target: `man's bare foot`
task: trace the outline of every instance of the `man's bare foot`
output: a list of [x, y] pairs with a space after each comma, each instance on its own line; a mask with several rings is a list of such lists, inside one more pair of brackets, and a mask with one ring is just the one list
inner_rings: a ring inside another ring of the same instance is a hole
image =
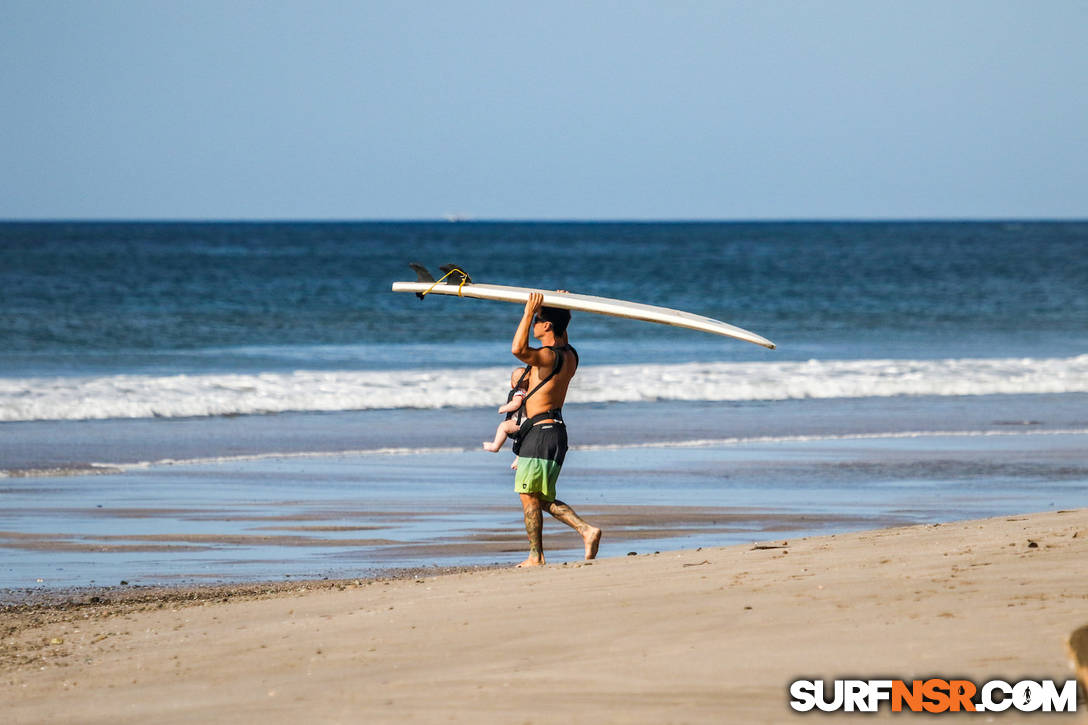
[[494, 445], [494, 443], [490, 441], [486, 441], [482, 444], [484, 450], [491, 452], [497, 452], [501, 449], [501, 445], [499, 446]]
[[526, 568], [530, 567], [543, 566], [545, 565], [545, 561], [542, 556], [540, 559], [534, 559], [531, 556], [514, 568]]
[[602, 535], [602, 530], [595, 527], [590, 527], [583, 535], [585, 546], [585, 559], [590, 560], [596, 557]]

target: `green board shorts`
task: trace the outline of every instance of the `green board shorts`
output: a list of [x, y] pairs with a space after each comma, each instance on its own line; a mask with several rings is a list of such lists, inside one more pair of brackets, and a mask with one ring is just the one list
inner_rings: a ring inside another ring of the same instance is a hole
[[515, 481], [515, 491], [519, 493], [536, 494], [545, 501], [554, 501], [556, 497], [556, 485], [568, 446], [566, 427], [561, 423], [548, 423], [534, 426], [523, 436], [520, 444]]

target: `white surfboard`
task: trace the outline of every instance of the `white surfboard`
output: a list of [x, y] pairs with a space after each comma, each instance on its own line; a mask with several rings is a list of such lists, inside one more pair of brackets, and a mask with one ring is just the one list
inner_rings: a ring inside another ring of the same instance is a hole
[[718, 320], [678, 310], [610, 298], [521, 287], [468, 283], [464, 285], [426, 282], [393, 282], [392, 291], [397, 292], [426, 293], [519, 303], [524, 304], [532, 292], [542, 293], [544, 306], [589, 312], [680, 327], [719, 335], [753, 343], [771, 349], [775, 349], [774, 343], [757, 334]]

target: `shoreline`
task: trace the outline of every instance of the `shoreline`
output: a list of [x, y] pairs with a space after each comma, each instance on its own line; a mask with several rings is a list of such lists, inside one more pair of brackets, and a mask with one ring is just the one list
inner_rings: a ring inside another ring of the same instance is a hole
[[[0, 422], [0, 482], [61, 476], [96, 476], [156, 466], [208, 464], [233, 461], [433, 453], [474, 453], [480, 443], [464, 432], [479, 429], [482, 435], [495, 418], [490, 406], [433, 410], [407, 408], [328, 412], [296, 412], [187, 418], [36, 421]], [[718, 402], [699, 401], [635, 401], [604, 404], [568, 403], [574, 450], [747, 443], [900, 435], [1084, 433], [1087, 423], [1083, 415], [1088, 393], [968, 396], [913, 396]], [[698, 425], [682, 425], [685, 419], [698, 420]]]
[[[0, 519], [0, 551], [7, 555], [0, 571], [0, 602], [19, 601], [26, 591], [119, 584], [176, 586], [309, 579], [351, 579], [400, 568], [518, 563], [524, 556], [525, 543], [520, 508], [510, 492], [510, 474], [505, 456], [471, 451], [453, 461], [445, 454], [338, 456], [252, 460], [184, 466], [150, 466], [118, 474], [13, 480], [0, 485], [5, 507]], [[1032, 509], [1068, 509], [1088, 506], [1085, 436], [1031, 426], [1014, 434], [968, 436], [822, 435], [814, 439], [799, 431], [792, 437], [727, 445], [718, 440], [695, 448], [664, 444], [618, 448], [586, 444], [572, 449], [561, 494], [583, 517], [607, 530], [602, 556], [739, 544], [762, 538], [810, 536], [888, 526], [996, 516]], [[580, 558], [582, 545], [561, 527], [545, 527], [545, 549], [567, 559]], [[687, 431], [674, 425], [669, 431], [678, 437]]]
[[[356, 572], [284, 574], [280, 578], [260, 577], [232, 578], [218, 572], [204, 583], [192, 575], [168, 581], [122, 574], [122, 584], [46, 584], [0, 587], [0, 613], [23, 607], [66, 607], [87, 603], [141, 601], [157, 595], [169, 600], [202, 600], [258, 593], [288, 591], [299, 587], [332, 588], [362, 581], [406, 579], [469, 571], [506, 568], [520, 561], [526, 548], [525, 535], [511, 515], [511, 526], [466, 531], [442, 541], [402, 542], [374, 539], [378, 546], [368, 549], [371, 539], [340, 540], [313, 538], [340, 533], [336, 526], [301, 526], [291, 535], [265, 533], [248, 537], [268, 543], [287, 538], [279, 547], [285, 560], [321, 545], [350, 546], [363, 557], [382, 555], [390, 566], [361, 566]], [[801, 536], [814, 532], [853, 531], [915, 523], [906, 517], [815, 514], [730, 507], [591, 505], [581, 510], [608, 531], [608, 547], [627, 555], [682, 548], [697, 548], [726, 537], [739, 543], [763, 536]], [[0, 531], [0, 545], [15, 553], [58, 556], [75, 550], [87, 555], [109, 556], [117, 550], [169, 554], [173, 548], [203, 548], [237, 544], [246, 537], [210, 534], [195, 536], [159, 534], [74, 536], [70, 534], [16, 534]], [[551, 560], [572, 563], [582, 557], [582, 544], [561, 526], [549, 526], [543, 536]], [[420, 523], [435, 517], [433, 512], [416, 512], [411, 518]], [[352, 527], [348, 535], [356, 530], [376, 527]]]
[[506, 568], [498, 564], [481, 565], [412, 567], [393, 568], [369, 575], [349, 578], [294, 578], [290, 581], [268, 580], [207, 584], [148, 585], [132, 584], [28, 589], [0, 589], [0, 616], [40, 615], [54, 613], [63, 616], [71, 612], [93, 611], [108, 607], [121, 611], [138, 611], [150, 605], [169, 604], [173, 606], [202, 605], [209, 602], [229, 602], [320, 590], [343, 590], [375, 582], [407, 580]]
[[[274, 723], [309, 719], [383, 722], [454, 717], [478, 722], [541, 721], [721, 721], [777, 722], [789, 717], [787, 683], [799, 678], [955, 676], [979, 682], [991, 679], [1072, 679], [1063, 646], [1068, 633], [1088, 622], [1088, 579], [1080, 575], [1088, 548], [1088, 508], [932, 524], [924, 524], [786, 540], [553, 564], [538, 570], [484, 568], [441, 573], [405, 571], [403, 578], [275, 583], [237, 588], [196, 587], [183, 594], [126, 589], [113, 601], [4, 608], [0, 686], [11, 722], [189, 722], [211, 718], [259, 718]], [[542, 709], [541, 692], [561, 693]]]

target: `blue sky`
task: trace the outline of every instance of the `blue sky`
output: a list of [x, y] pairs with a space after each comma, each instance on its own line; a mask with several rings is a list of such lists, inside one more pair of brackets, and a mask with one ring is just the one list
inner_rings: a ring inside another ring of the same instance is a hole
[[627, 2], [209, 2], [0, 0], [0, 218], [307, 219], [425, 219], [451, 214], [503, 219], [1087, 218], [1088, 205], [1088, 1], [1027, 1]]

